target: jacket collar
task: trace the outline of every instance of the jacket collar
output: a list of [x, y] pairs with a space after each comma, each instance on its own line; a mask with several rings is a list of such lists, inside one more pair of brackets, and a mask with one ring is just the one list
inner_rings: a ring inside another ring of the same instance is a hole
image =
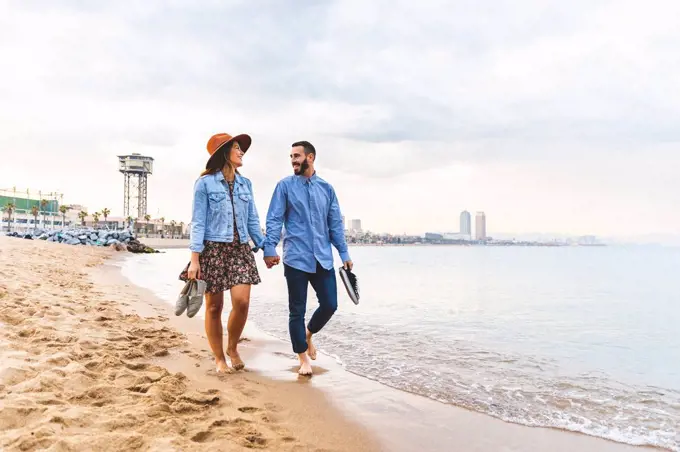
[[[224, 182], [225, 180], [223, 173], [219, 171], [214, 174], [214, 175], [216, 182]], [[237, 173], [235, 176], [235, 183], [239, 185], [244, 185], [244, 177]]]

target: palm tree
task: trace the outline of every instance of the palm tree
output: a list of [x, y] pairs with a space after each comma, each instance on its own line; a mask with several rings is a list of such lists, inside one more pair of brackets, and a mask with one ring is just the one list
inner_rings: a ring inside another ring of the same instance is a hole
[[146, 223], [145, 228], [145, 232], [148, 237], [149, 231], [149, 223], [151, 219], [151, 216], [148, 214], [147, 213], [144, 217], [144, 219]]
[[78, 216], [81, 221], [81, 225], [84, 226], [85, 226], [85, 220], [88, 215], [88, 213], [84, 211], [80, 211], [78, 215]]
[[39, 208], [37, 205], [33, 205], [31, 208], [31, 212], [34, 218], [34, 230], [37, 230], [38, 219], [39, 213], [40, 213]]
[[161, 234], [163, 237], [164, 229], [165, 217], [161, 217], [160, 219], [161, 223]]
[[62, 228], [65, 228], [66, 224], [66, 214], [70, 209], [69, 207], [65, 205], [61, 205], [59, 208], [59, 210], [62, 215]]
[[99, 212], [96, 212], [92, 214], [92, 216], [94, 223], [95, 228], [97, 228], [99, 220], [100, 214]]
[[175, 220], [173, 220], [170, 222], [171, 228], [171, 238], [173, 238], [174, 240], [175, 228], [176, 224]]
[[42, 209], [43, 217], [43, 227], [46, 228], [46, 219], [47, 211], [46, 211], [48, 204], [49, 206], [49, 201], [45, 199], [41, 199], [40, 202], [40, 208]]
[[101, 213], [104, 219], [104, 222], [107, 223], [107, 219], [110, 214], [110, 210], [107, 208], [103, 208], [105, 209], [102, 209]]
[[184, 224], [185, 226], [184, 222], [180, 222], [179, 224], [180, 228], [180, 237], [182, 237], [183, 236]]
[[3, 208], [4, 211], [7, 212], [8, 216], [8, 232], [11, 231], [11, 225], [12, 215], [15, 209], [15, 204], [11, 203], [7, 203]]

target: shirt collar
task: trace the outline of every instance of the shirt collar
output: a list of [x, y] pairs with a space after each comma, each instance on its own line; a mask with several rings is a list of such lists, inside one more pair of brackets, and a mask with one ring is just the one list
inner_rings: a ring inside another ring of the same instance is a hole
[[317, 181], [318, 177], [315, 170], [312, 176], [308, 178], [302, 175], [297, 176], [297, 177], [300, 182], [300, 183], [305, 184], [309, 183], [309, 184], [313, 183]]

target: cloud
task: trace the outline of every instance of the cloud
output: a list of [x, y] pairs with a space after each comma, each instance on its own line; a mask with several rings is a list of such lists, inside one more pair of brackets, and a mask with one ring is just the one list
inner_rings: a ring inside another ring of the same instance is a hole
[[[553, 212], [542, 227], [557, 230], [595, 230], [634, 233], [653, 226], [663, 231], [680, 229], [677, 206], [680, 181], [666, 175], [666, 168], [680, 165], [680, 156], [669, 151], [680, 139], [680, 99], [677, 18], [680, 5], [671, 1], [548, 1], [391, 1], [330, 0], [294, 5], [279, 2], [215, 1], [82, 2], [0, 1], [0, 99], [0, 149], [3, 159], [19, 151], [49, 165], [33, 167], [17, 161], [0, 167], [0, 186], [47, 185], [68, 191], [74, 202], [120, 205], [116, 155], [137, 151], [156, 157], [156, 172], [150, 181], [150, 205], [167, 216], [188, 217], [192, 181], [205, 163], [207, 137], [218, 131], [252, 133], [255, 142], [244, 169], [258, 185], [260, 212], [266, 212], [268, 194], [277, 178], [289, 173], [288, 147], [294, 140], [309, 139], [319, 148], [319, 166], [346, 186], [347, 209], [364, 216], [364, 223], [391, 230], [395, 210], [370, 209], [355, 186], [372, 188], [374, 198], [392, 207], [390, 183], [407, 183], [414, 188], [400, 196], [398, 201], [451, 213], [430, 215], [429, 211], [403, 219], [409, 230], [426, 230], [434, 222], [456, 225], [457, 209], [503, 212], [498, 228], [525, 228], [505, 211], [538, 204]], [[602, 180], [613, 180], [603, 195], [601, 211], [589, 210], [580, 218], [563, 217], [549, 201], [557, 191], [563, 205], [583, 205], [602, 189]], [[612, 220], [624, 210], [647, 212], [650, 204], [665, 214], [634, 218], [629, 225]], [[542, 188], [507, 190], [528, 180], [546, 185]], [[540, 215], [526, 210], [522, 222], [536, 223]], [[464, 178], [452, 192], [451, 177]], [[645, 193], [624, 199], [622, 193]]]

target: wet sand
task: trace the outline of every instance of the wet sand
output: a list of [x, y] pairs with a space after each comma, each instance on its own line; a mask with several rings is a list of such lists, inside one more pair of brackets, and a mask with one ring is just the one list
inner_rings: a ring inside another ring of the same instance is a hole
[[165, 249], [188, 249], [189, 245], [189, 239], [156, 238], [151, 238], [153, 237], [145, 238], [143, 237], [138, 239], [147, 246], [156, 249], [160, 250]]
[[119, 263], [128, 254], [88, 247], [78, 247], [0, 237], [0, 300], [4, 307], [0, 317], [0, 450], [241, 450], [257, 448], [281, 451], [325, 450], [448, 451], [632, 451], [645, 449], [558, 430], [520, 426], [393, 389], [345, 371], [332, 357], [321, 354], [315, 364], [315, 376], [311, 379], [296, 376], [296, 360], [288, 344], [257, 331], [249, 321], [240, 350], [249, 371], [222, 376], [215, 374], [200, 318], [174, 317], [171, 304], [130, 283], [120, 274]]

